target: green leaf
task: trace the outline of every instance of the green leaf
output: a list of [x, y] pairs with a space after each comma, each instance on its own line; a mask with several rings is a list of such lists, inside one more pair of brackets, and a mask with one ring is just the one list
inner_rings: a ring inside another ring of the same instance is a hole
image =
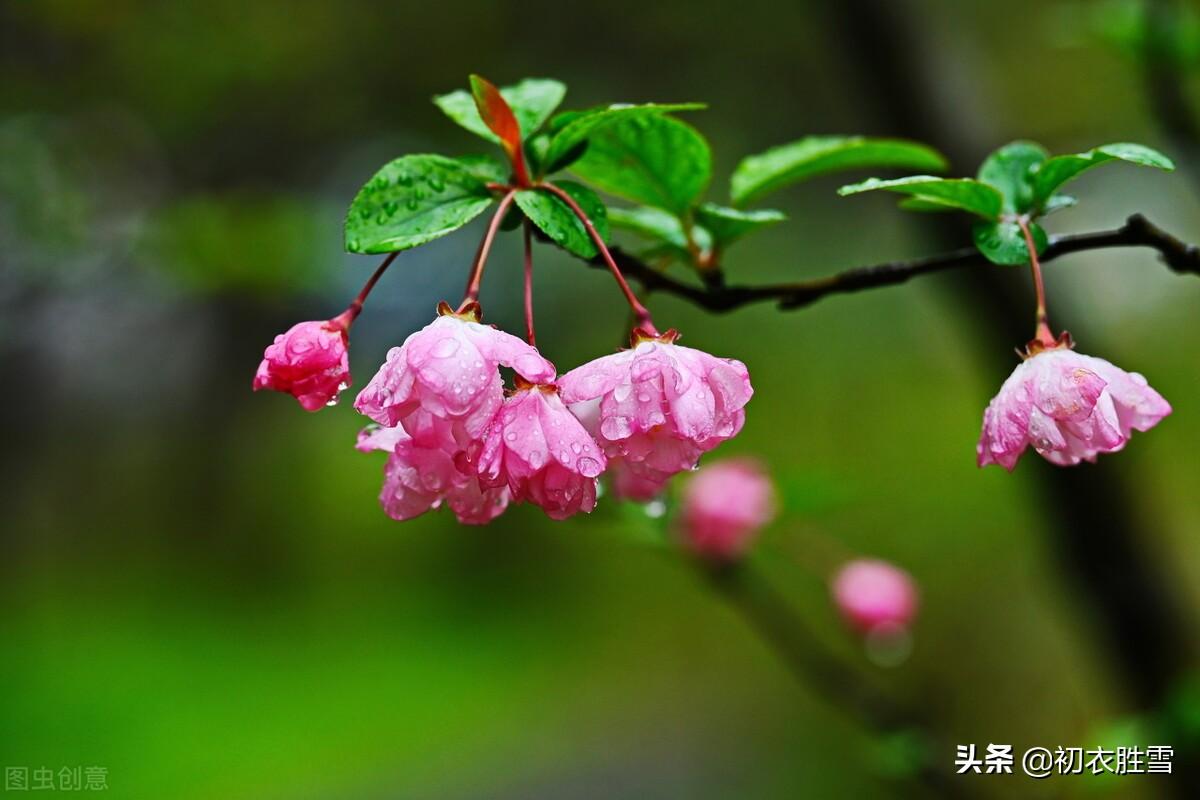
[[1054, 194], [1044, 202], [1041, 212], [1043, 216], [1077, 205], [1078, 201], [1075, 197], [1062, 194]]
[[697, 103], [675, 104], [644, 104], [640, 105], [616, 104], [580, 112], [564, 112], [568, 116], [566, 121], [552, 120], [550, 127], [554, 132], [542, 163], [560, 168], [567, 165], [560, 160], [574, 148], [605, 127], [634, 118], [671, 112], [703, 109], [705, 105]]
[[[556, 243], [575, 255], [588, 259], [595, 257], [597, 253], [594, 243], [582, 223], [566, 203], [559, 198], [544, 190], [527, 189], [516, 192], [516, 203], [531, 221]], [[554, 181], [556, 185], [570, 195], [592, 221], [602, 239], [608, 240], [608, 222], [606, 208], [595, 192], [580, 184], [569, 181]]]
[[345, 247], [350, 252], [371, 254], [405, 250], [423, 244], [460, 228], [482, 212], [493, 201], [485, 184], [460, 162], [439, 155], [410, 155], [396, 159], [383, 167], [360, 190], [349, 208], [345, 224]]
[[[566, 91], [565, 85], [557, 81], [548, 79], [526, 79], [513, 86], [501, 88], [500, 94], [511, 108], [518, 121], [523, 136], [528, 137], [538, 129], [561, 103]], [[449, 117], [464, 128], [492, 142], [499, 143], [499, 139], [486, 125], [479, 114], [472, 94], [464, 89], [434, 97], [433, 102]]]
[[[994, 263], [1004, 265], [1020, 265], [1029, 263], [1028, 245], [1018, 224], [1010, 222], [999, 222], [979, 221], [973, 227], [973, 237], [975, 245], [988, 260]], [[1048, 237], [1044, 230], [1035, 223], [1029, 223], [1030, 232], [1039, 254], [1048, 246]]]
[[659, 208], [641, 206], [633, 208], [613, 208], [608, 210], [608, 217], [612, 226], [635, 233], [645, 238], [667, 244], [686, 252], [687, 242], [681, 220], [674, 215]]
[[1088, 169], [1113, 160], [1119, 160], [1141, 166], [1148, 166], [1167, 171], [1174, 170], [1174, 163], [1164, 155], [1148, 147], [1132, 143], [1115, 143], [1098, 147], [1084, 153], [1052, 157], [1044, 162], [1033, 175], [1034, 205], [1039, 207], [1059, 187]]
[[904, 210], [925, 213], [938, 213], [960, 211], [958, 207], [931, 198], [913, 197], [909, 197], [899, 201], [898, 206]]
[[977, 175], [979, 180], [997, 189], [1003, 196], [1003, 210], [1008, 213], [1026, 213], [1033, 205], [1033, 171], [1049, 157], [1049, 153], [1039, 144], [1027, 141], [1014, 141], [991, 153], [982, 164]]
[[461, 156], [452, 159], [480, 181], [486, 182], [506, 182], [509, 178], [509, 166], [494, 156], [480, 154]]
[[584, 155], [571, 165], [572, 172], [599, 188], [618, 197], [684, 214], [708, 186], [712, 171], [711, 152], [705, 138], [691, 126], [679, 120], [657, 114], [630, 117], [592, 132]]
[[999, 218], [1003, 204], [1002, 195], [992, 186], [970, 179], [944, 179], [932, 176], [912, 176], [893, 180], [883, 180], [872, 178], [860, 183], [841, 187], [838, 191], [839, 195], [845, 196], [875, 190], [885, 190], [910, 195], [927, 203], [937, 203], [979, 215], [988, 219]]
[[740, 206], [782, 187], [819, 175], [842, 170], [891, 167], [917, 170], [940, 171], [947, 167], [946, 159], [936, 151], [922, 144], [903, 140], [870, 138], [859, 136], [812, 136], [795, 141], [746, 158], [738, 165], [731, 179], [731, 198], [734, 205]]
[[766, 209], [746, 211], [721, 206], [711, 203], [705, 203], [694, 210], [696, 222], [710, 232], [717, 247], [722, 248], [752, 232], [778, 223], [786, 219], [786, 215], [779, 211]]

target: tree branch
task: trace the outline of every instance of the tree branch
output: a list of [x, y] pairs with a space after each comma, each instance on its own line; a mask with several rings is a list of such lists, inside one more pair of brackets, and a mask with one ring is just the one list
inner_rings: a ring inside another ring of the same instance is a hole
[[[636, 280], [648, 291], [662, 292], [682, 298], [711, 311], [726, 312], [754, 302], [775, 300], [783, 311], [806, 306], [830, 294], [847, 293], [903, 283], [916, 276], [971, 266], [991, 265], [975, 248], [969, 247], [927, 257], [853, 268], [824, 277], [805, 281], [759, 286], [726, 285], [717, 272], [699, 286], [683, 282], [667, 275], [617, 247], [610, 251], [624, 274]], [[1054, 237], [1042, 256], [1043, 264], [1070, 253], [1118, 247], [1148, 247], [1157, 251], [1165, 264], [1175, 273], [1200, 275], [1200, 247], [1186, 243], [1156, 226], [1139, 213], [1129, 217], [1123, 226], [1114, 230]], [[592, 259], [592, 266], [605, 266], [601, 260]]]

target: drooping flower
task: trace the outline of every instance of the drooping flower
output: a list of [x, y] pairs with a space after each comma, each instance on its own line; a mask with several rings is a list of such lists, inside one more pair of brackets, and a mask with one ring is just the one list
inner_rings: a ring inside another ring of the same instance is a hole
[[1067, 466], [1095, 460], [1098, 454], [1122, 450], [1134, 431], [1147, 431], [1172, 411], [1170, 405], [1137, 373], [1129, 373], [1102, 359], [1073, 352], [1068, 336], [1059, 345], [1047, 348], [1032, 348], [1024, 361], [1019, 364], [986, 409], [976, 455], [979, 466], [996, 463], [1011, 471], [1024, 451], [1030, 445], [1052, 464]]
[[550, 381], [556, 370], [535, 348], [516, 337], [480, 322], [477, 303], [456, 314], [442, 303], [438, 318], [421, 330], [410, 335], [402, 345], [391, 349], [382, 367], [355, 400], [356, 409], [383, 426], [402, 425], [419, 447], [440, 448], [451, 454], [468, 451], [478, 443], [503, 402], [503, 384], [497, 367], [508, 366], [530, 381]]
[[480, 484], [486, 487], [508, 486], [514, 499], [528, 501], [540, 506], [550, 518], [562, 520], [581, 511], [589, 512], [595, 507], [597, 478], [603, 471], [607, 462], [604, 454], [576, 417], [566, 408], [553, 385], [519, 385], [517, 391], [505, 401], [488, 430], [478, 461]]
[[775, 511], [775, 494], [769, 477], [757, 462], [749, 459], [732, 459], [705, 466], [686, 485], [683, 491], [682, 528], [685, 543], [699, 555], [720, 560], [731, 559], [741, 554], [761, 529], [773, 518]]
[[267, 347], [252, 384], [253, 390], [268, 389], [293, 395], [305, 410], [312, 412], [337, 401], [338, 393], [351, 382], [348, 358], [348, 337], [344, 325], [335, 320], [301, 322], [276, 337], [273, 343]]
[[872, 559], [858, 559], [845, 564], [834, 576], [831, 586], [831, 593], [836, 606], [848, 623], [864, 634], [884, 628], [906, 628], [915, 616], [918, 605], [917, 591], [910, 575], [905, 571], [885, 561]]
[[745, 421], [744, 407], [753, 393], [745, 365], [737, 360], [718, 358], [705, 352], [673, 344], [677, 334], [671, 332], [660, 337], [636, 336], [633, 348], [593, 360], [567, 373], [558, 381], [563, 400], [577, 413], [611, 459], [618, 459], [643, 493], [677, 473], [695, 467], [701, 455], [739, 433]]
[[418, 447], [402, 427], [381, 428], [372, 426], [361, 432], [356, 447], [363, 452], [382, 450], [388, 453], [380, 501], [387, 515], [397, 520], [411, 519], [444, 504], [448, 505], [461, 523], [479, 525], [488, 523], [506, 509], [510, 496], [507, 487], [483, 489], [475, 475], [461, 472], [455, 465], [452, 456], [441, 449]]

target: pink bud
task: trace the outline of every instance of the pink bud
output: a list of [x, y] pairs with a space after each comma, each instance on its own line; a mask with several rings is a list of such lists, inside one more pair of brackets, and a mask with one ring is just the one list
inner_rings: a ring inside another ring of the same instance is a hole
[[905, 628], [915, 616], [918, 604], [917, 593], [911, 576], [905, 571], [883, 560], [861, 559], [846, 563], [833, 578], [831, 590], [834, 601], [847, 622], [862, 632], [867, 633], [886, 627]]
[[687, 545], [699, 555], [720, 560], [731, 559], [743, 552], [761, 528], [775, 516], [775, 497], [771, 482], [759, 463], [750, 459], [731, 459], [704, 467], [687, 484], [683, 491], [682, 532]]
[[292, 394], [304, 409], [311, 412], [335, 402], [341, 389], [350, 384], [348, 357], [348, 338], [344, 327], [332, 321], [305, 321], [295, 325], [285, 333], [278, 335], [265, 352], [252, 384], [254, 390], [269, 389]]

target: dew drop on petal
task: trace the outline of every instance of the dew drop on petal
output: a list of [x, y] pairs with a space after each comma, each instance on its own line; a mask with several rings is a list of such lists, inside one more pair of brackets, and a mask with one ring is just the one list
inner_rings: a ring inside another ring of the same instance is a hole
[[600, 462], [593, 458], [586, 456], [579, 458], [577, 466], [579, 473], [586, 477], [593, 478], [597, 476], [602, 472], [602, 468]]

